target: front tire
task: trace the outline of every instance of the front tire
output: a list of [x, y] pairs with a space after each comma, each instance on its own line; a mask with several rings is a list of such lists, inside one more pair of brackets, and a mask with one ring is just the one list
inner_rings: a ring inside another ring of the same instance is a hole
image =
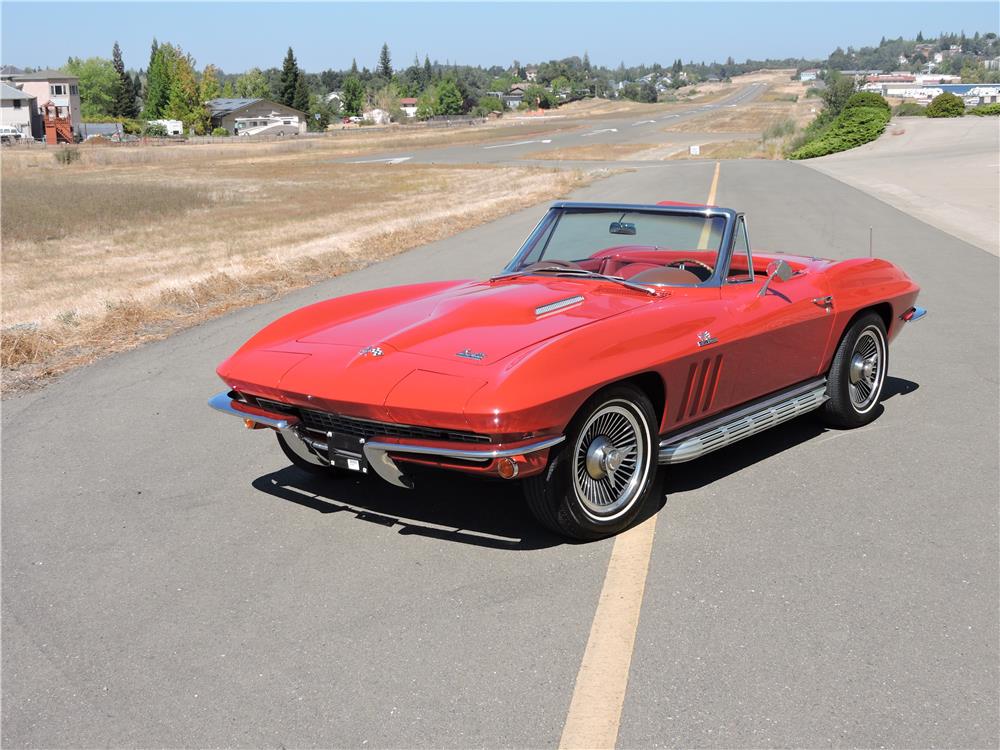
[[570, 423], [566, 441], [554, 451], [544, 473], [524, 480], [525, 497], [530, 510], [541, 524], [558, 534], [581, 540], [595, 540], [615, 534], [630, 526], [643, 509], [652, 493], [656, 472], [656, 416], [649, 398], [640, 389], [628, 384], [607, 387], [587, 401]]
[[874, 420], [878, 413], [877, 409], [888, 366], [888, 346], [884, 322], [877, 313], [866, 313], [855, 320], [845, 333], [835, 353], [828, 375], [827, 390], [829, 397], [821, 412], [825, 421], [832, 426], [849, 429], [863, 426]]

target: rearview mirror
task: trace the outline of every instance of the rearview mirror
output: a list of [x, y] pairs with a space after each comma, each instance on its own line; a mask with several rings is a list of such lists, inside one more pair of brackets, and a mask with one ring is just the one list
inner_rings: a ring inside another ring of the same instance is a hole
[[794, 274], [794, 272], [790, 265], [785, 260], [779, 260], [769, 263], [766, 270], [769, 278], [775, 277], [782, 282], [788, 281]]
[[627, 235], [636, 235], [636, 226], [634, 223], [620, 222], [611, 222], [609, 229], [610, 234]]
[[784, 282], [789, 280], [794, 275], [794, 271], [790, 265], [784, 260], [777, 260], [769, 263], [766, 270], [767, 278], [757, 296], [764, 296], [772, 280], [776, 278], [780, 281]]

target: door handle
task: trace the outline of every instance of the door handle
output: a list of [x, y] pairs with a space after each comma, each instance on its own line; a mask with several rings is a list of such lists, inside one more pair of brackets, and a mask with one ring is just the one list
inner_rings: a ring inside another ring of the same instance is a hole
[[812, 303], [818, 306], [825, 308], [828, 312], [832, 310], [833, 306], [833, 297], [828, 295], [823, 297], [817, 297], [812, 299]]

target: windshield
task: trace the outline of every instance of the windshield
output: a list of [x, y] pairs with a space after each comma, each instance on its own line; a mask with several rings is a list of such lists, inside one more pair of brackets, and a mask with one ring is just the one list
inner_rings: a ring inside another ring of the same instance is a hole
[[717, 264], [727, 219], [721, 216], [706, 217], [692, 213], [602, 209], [558, 209], [555, 217], [525, 250], [511, 270], [517, 272], [550, 272], [559, 267], [578, 269], [620, 278], [640, 284], [696, 284], [705, 282], [711, 277]]

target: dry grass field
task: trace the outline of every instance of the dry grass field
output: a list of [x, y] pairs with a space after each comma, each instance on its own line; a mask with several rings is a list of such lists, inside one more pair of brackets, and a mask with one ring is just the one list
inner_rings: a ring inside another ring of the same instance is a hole
[[334, 163], [314, 150], [265, 149], [217, 160], [194, 158], [195, 146], [181, 155], [152, 164], [87, 165], [34, 169], [3, 161], [0, 217], [3, 248], [2, 361], [5, 391], [202, 321], [207, 318], [367, 264], [533, 204], [561, 196], [589, 179], [582, 173], [542, 169]]
[[[105, 144], [97, 145], [86, 143], [75, 148], [79, 156], [78, 164], [84, 166], [156, 165], [183, 162], [252, 159], [277, 156], [311, 155], [316, 158], [341, 158], [387, 151], [488, 142], [507, 138], [540, 136], [555, 128], [564, 128], [566, 124], [539, 119], [535, 121], [509, 118], [475, 125], [457, 125], [450, 127], [423, 128], [419, 126], [400, 126], [355, 128], [332, 132], [326, 136], [280, 139], [263, 142], [251, 142], [247, 139], [235, 138], [196, 143]], [[12, 168], [60, 169], [60, 165], [54, 160], [52, 147], [19, 147], [4, 150], [4, 164]]]
[[660, 148], [658, 144], [588, 144], [547, 150], [531, 153], [528, 158], [542, 160], [571, 161], [579, 160], [584, 161], [609, 161], [633, 157], [644, 152]]

